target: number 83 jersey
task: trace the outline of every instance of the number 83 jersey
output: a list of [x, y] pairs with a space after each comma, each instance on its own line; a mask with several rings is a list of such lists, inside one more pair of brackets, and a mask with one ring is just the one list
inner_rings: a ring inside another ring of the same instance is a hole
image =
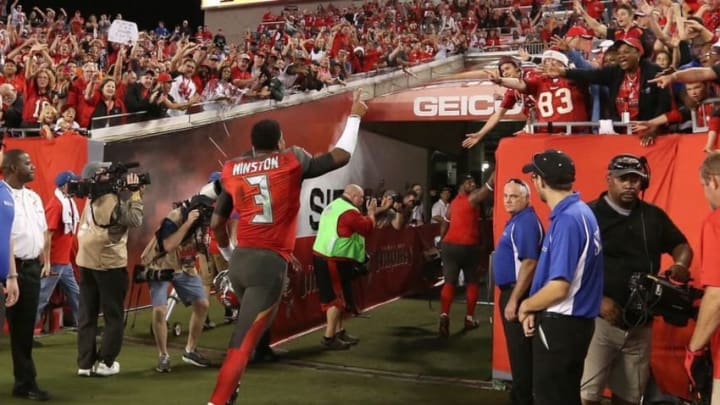
[[305, 173], [310, 166], [311, 156], [300, 147], [293, 147], [269, 154], [256, 155], [248, 154], [225, 163], [222, 174], [222, 183], [225, 190], [232, 198], [234, 210], [239, 215], [237, 227], [237, 243], [239, 247], [250, 247], [274, 250], [288, 260], [294, 248], [297, 226], [297, 218], [300, 205], [301, 184]]
[[588, 87], [585, 85], [577, 84], [564, 78], [557, 78], [555, 79], [537, 74], [529, 74], [524, 78], [527, 88], [525, 92], [530, 95], [534, 96], [536, 103], [537, 118], [538, 122], [569, 122], [588, 121], [589, 117], [587, 104], [589, 99]]

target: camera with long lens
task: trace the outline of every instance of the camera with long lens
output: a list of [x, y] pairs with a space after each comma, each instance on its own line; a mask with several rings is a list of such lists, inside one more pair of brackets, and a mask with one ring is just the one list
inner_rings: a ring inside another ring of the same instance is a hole
[[134, 269], [133, 276], [133, 281], [136, 283], [152, 282], [167, 281], [171, 281], [174, 276], [174, 270], [170, 269], [157, 270], [148, 268], [142, 265], [136, 265]]
[[630, 298], [624, 310], [624, 316], [629, 326], [639, 326], [644, 324], [653, 317], [660, 316], [669, 324], [677, 326], [686, 326], [689, 320], [697, 318], [698, 309], [693, 302], [702, 297], [703, 291], [686, 284], [676, 284], [670, 281], [668, 271], [663, 277], [645, 273], [634, 273], [629, 280]]
[[107, 194], [112, 193], [116, 194], [124, 190], [137, 191], [142, 186], [151, 184], [149, 173], [137, 173], [139, 184], [128, 185], [126, 177], [130, 169], [141, 166], [136, 162], [126, 162], [128, 163], [117, 162], [110, 165], [104, 172], [97, 174], [91, 179], [86, 179], [68, 182], [68, 194], [72, 196], [81, 198], [88, 197], [95, 198]]

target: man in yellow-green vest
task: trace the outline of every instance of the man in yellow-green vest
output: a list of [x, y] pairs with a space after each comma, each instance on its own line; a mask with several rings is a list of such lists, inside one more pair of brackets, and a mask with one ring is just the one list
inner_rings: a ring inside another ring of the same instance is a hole
[[321, 344], [326, 348], [332, 350], [344, 350], [357, 343], [360, 340], [348, 334], [342, 326], [342, 313], [346, 306], [345, 297], [350, 295], [348, 278], [354, 267], [366, 261], [365, 239], [375, 227], [376, 199], [370, 199], [367, 204], [367, 217], [359, 211], [364, 202], [364, 190], [360, 187], [353, 184], [346, 186], [341, 197], [330, 203], [321, 215], [317, 236], [313, 247], [314, 259], [314, 269], [316, 276], [322, 310], [326, 312], [327, 324]]

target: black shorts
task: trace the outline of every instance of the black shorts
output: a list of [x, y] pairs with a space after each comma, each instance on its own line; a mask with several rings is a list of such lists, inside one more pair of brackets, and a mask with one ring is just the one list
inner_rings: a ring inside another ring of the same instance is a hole
[[462, 245], [443, 242], [441, 245], [441, 257], [445, 282], [456, 285], [458, 281], [459, 273], [462, 269], [466, 283], [476, 283], [478, 280], [478, 267], [480, 263], [480, 254], [478, 246], [472, 245]]
[[336, 307], [341, 309], [345, 309], [352, 296], [351, 286], [350, 281], [354, 265], [349, 261], [329, 260], [315, 255], [313, 256], [314, 270], [318, 286], [321, 308], [324, 312], [331, 307]]

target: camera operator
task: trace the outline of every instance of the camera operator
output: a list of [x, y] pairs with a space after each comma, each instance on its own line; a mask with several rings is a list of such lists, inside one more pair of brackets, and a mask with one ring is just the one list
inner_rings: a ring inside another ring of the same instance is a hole
[[[128, 286], [127, 259], [128, 229], [138, 227], [142, 224], [143, 212], [143, 186], [138, 175], [133, 173], [117, 174], [110, 174], [111, 164], [106, 162], [89, 162], [83, 170], [82, 178], [100, 187], [108, 184], [113, 180], [112, 176], [124, 176], [124, 190], [115, 190], [98, 195], [91, 194], [82, 214], [78, 234], [78, 250], [76, 262], [80, 269], [81, 278], [80, 287], [80, 307], [78, 324], [78, 376], [89, 376], [93, 375], [110, 376], [120, 373], [120, 364], [116, 361], [121, 349], [124, 329], [123, 320], [123, 305]], [[96, 347], [97, 320], [100, 310], [104, 316], [105, 324], [101, 346], [98, 351]]]
[[[186, 305], [192, 304], [192, 312], [187, 343], [181, 360], [199, 367], [207, 367], [210, 362], [196, 350], [198, 339], [202, 331], [209, 304], [203, 283], [196, 269], [195, 264], [199, 254], [206, 251], [205, 238], [216, 194], [212, 198], [199, 193], [191, 199], [180, 204], [171, 210], [161, 223], [160, 227], [146, 247], [141, 256], [145, 269], [139, 278], [136, 272], [135, 282], [148, 281], [153, 310], [152, 328], [159, 353], [156, 372], [171, 372], [170, 358], [167, 348], [167, 327], [166, 320], [169, 283], [173, 286], [181, 301]], [[200, 260], [201, 265], [206, 265], [207, 261]]]
[[650, 183], [650, 170], [645, 158], [627, 154], [616, 155], [610, 162], [606, 179], [607, 191], [602, 193], [598, 199], [589, 204], [597, 219], [600, 228], [604, 258], [604, 285], [599, 318], [595, 318], [595, 330], [585, 361], [581, 387], [582, 404], [599, 404], [605, 387], [609, 387], [613, 394], [613, 404], [640, 404], [650, 372], [651, 325], [652, 315], [641, 314], [633, 310], [637, 304], [642, 308], [646, 303], [634, 303], [629, 286], [631, 278], [635, 273], [657, 274], [660, 269], [661, 254], [666, 253], [672, 255], [674, 263], [669, 269], [672, 279], [683, 282], [689, 278], [688, 269], [693, 255], [685, 237], [662, 209], [641, 199], [639, 194], [645, 192]]
[[350, 281], [356, 266], [362, 266], [366, 260], [365, 239], [372, 231], [375, 225], [375, 213], [377, 206], [377, 200], [371, 198], [367, 203], [367, 217], [363, 216], [359, 210], [364, 204], [364, 190], [357, 185], [351, 184], [346, 186], [341, 197], [335, 200], [323, 211], [313, 249], [314, 270], [316, 275], [322, 310], [326, 312], [327, 323], [325, 333], [321, 343], [324, 348], [332, 350], [348, 349], [352, 345], [359, 343], [359, 339], [348, 334], [343, 327], [342, 314], [352, 298], [352, 287]]

